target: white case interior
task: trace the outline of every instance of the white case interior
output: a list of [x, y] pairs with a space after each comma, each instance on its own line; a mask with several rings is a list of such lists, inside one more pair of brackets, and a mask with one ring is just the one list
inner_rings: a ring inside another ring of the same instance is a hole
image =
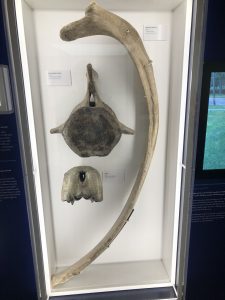
[[[108, 249], [91, 265], [80, 274], [64, 285], [51, 289], [50, 278], [52, 274], [73, 263], [95, 246], [111, 227], [125, 204], [140, 165], [145, 148], [147, 118], [144, 92], [135, 66], [124, 47], [114, 39], [102, 36], [91, 37], [71, 42], [65, 42], [60, 39], [59, 32], [63, 26], [84, 16], [84, 10], [89, 3], [85, 0], [15, 0], [20, 46], [33, 159], [33, 171], [35, 179], [46, 282], [49, 295], [62, 295], [139, 288], [173, 286], [175, 279], [181, 180], [183, 147], [188, 69], [192, 8], [192, 0], [131, 0], [127, 1], [99, 0], [99, 4], [121, 16], [133, 25], [143, 38], [144, 26], [155, 26], [163, 29], [163, 34], [158, 40], [144, 41], [144, 45], [153, 63], [159, 101], [160, 123], [157, 144], [151, 165], [131, 219]], [[123, 135], [119, 143], [107, 157], [81, 158], [72, 152], [65, 143], [61, 135], [50, 135], [50, 129], [59, 125], [67, 119], [74, 106], [83, 100], [86, 90], [86, 66], [90, 62], [98, 73], [96, 83], [100, 96], [114, 111], [120, 121], [135, 130], [135, 136]], [[82, 199], [72, 206], [60, 200], [64, 172], [77, 165], [89, 165], [95, 167], [102, 175], [104, 194], [103, 202], [95, 203]], [[71, 72], [72, 85], [48, 85], [47, 74], [56, 71]]]

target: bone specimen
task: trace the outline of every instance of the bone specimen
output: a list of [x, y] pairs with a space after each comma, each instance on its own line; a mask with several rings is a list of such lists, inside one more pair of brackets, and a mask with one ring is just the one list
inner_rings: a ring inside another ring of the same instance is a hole
[[74, 204], [74, 202], [79, 200], [82, 198], [89, 199], [95, 202], [99, 202], [103, 200], [103, 192], [100, 174], [97, 170], [92, 167], [88, 166], [78, 166], [80, 167], [75, 167], [71, 169], [64, 174], [64, 177], [61, 196], [62, 201], [66, 201], [69, 203]]
[[66, 41], [70, 41], [85, 37], [96, 35], [104, 35], [112, 37], [121, 42], [127, 49], [136, 66], [144, 89], [148, 115], [148, 139], [146, 142], [146, 147], [142, 162], [129, 197], [123, 209], [115, 222], [109, 231], [97, 245], [79, 260], [69, 267], [60, 273], [52, 275], [52, 287], [56, 286], [70, 280], [73, 276], [78, 274], [108, 248], [112, 242], [120, 232], [128, 221], [132, 213], [139, 194], [145, 179], [155, 148], [159, 123], [158, 100], [152, 65], [141, 39], [136, 30], [128, 22], [116, 15], [104, 9], [94, 2], [93, 2], [86, 8], [85, 17], [62, 28], [60, 34], [62, 39]]
[[61, 133], [63, 136], [68, 146], [77, 154], [82, 157], [97, 156], [105, 156], [109, 154], [114, 147], [119, 142], [122, 133], [127, 134], [134, 134], [133, 130], [120, 123], [112, 109], [101, 100], [96, 90], [92, 72], [93, 74], [92, 64], [87, 64], [87, 75], [88, 83], [86, 96], [82, 102], [77, 106], [74, 109], [66, 122], [58, 127], [50, 130], [51, 133]]

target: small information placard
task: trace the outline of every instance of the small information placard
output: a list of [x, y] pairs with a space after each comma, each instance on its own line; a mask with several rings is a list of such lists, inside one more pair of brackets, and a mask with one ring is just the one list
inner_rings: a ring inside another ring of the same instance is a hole
[[102, 172], [103, 182], [105, 183], [124, 184], [125, 180], [125, 170], [106, 170]]
[[143, 37], [144, 41], [160, 41], [167, 40], [167, 36], [166, 27], [165, 25], [144, 25], [143, 32]]
[[47, 71], [47, 85], [52, 86], [70, 86], [72, 85], [71, 72], [70, 70], [57, 70], [53, 71]]

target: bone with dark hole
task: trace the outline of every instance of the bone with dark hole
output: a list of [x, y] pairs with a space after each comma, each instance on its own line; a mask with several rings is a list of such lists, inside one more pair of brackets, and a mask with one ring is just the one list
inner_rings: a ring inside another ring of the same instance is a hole
[[78, 105], [74, 109], [65, 123], [55, 128], [51, 129], [50, 133], [61, 133], [63, 136], [68, 146], [77, 154], [82, 157], [99, 156], [104, 156], [108, 155], [119, 141], [122, 134], [134, 134], [133, 130], [120, 123], [112, 109], [101, 100], [97, 92], [93, 78], [94, 71], [91, 64], [87, 64], [87, 92], [83, 101]]
[[101, 202], [103, 199], [103, 190], [102, 186], [101, 177], [98, 171], [92, 167], [88, 166], [78, 166], [71, 169], [64, 174], [63, 184], [62, 189], [61, 195], [62, 201], [66, 201], [69, 203], [74, 204], [74, 202], [79, 200], [82, 198], [89, 199], [93, 202]]

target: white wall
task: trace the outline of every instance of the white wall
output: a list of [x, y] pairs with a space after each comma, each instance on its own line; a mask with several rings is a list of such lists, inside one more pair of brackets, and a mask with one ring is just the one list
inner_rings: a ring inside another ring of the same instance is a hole
[[[62, 26], [82, 16], [84, 12], [58, 11], [34, 11], [41, 88], [42, 103], [50, 180], [57, 259], [58, 266], [70, 264], [77, 260], [97, 243], [109, 229], [121, 210], [128, 196], [144, 153], [146, 137], [145, 129], [147, 117], [144, 97], [140, 81], [133, 63], [120, 44], [111, 38], [103, 37], [93, 37], [69, 43], [61, 41], [59, 37], [59, 31]], [[158, 142], [150, 173], [147, 178], [131, 220], [111, 246], [109, 250], [98, 258], [98, 262], [127, 261], [157, 259], [161, 258], [162, 236], [162, 215], [164, 187], [164, 177], [166, 142], [167, 113], [169, 86], [169, 75], [170, 41], [161, 41], [159, 42], [146, 42], [146, 47], [153, 61], [160, 102], [160, 126]], [[72, 152], [65, 143], [61, 135], [49, 135], [49, 129], [64, 122], [75, 105], [83, 99], [86, 89], [86, 65], [89, 61], [100, 75], [97, 81], [99, 93], [102, 98], [117, 114], [118, 119], [135, 130], [135, 136], [122, 136], [120, 141], [108, 157], [82, 159]], [[60, 197], [63, 175], [70, 168], [78, 165], [90, 165], [97, 168], [100, 172], [104, 171], [116, 173], [119, 179], [105, 182], [103, 178], [104, 198], [103, 203], [93, 204], [83, 200], [72, 206], [60, 201]], [[165, 24], [170, 34], [171, 12], [157, 13], [133, 13], [120, 13], [123, 17], [133, 24], [142, 36], [143, 24], [153, 23]], [[72, 70], [72, 86], [61, 87], [47, 86], [46, 75], [47, 70]], [[125, 182], [123, 179], [125, 173]]]

